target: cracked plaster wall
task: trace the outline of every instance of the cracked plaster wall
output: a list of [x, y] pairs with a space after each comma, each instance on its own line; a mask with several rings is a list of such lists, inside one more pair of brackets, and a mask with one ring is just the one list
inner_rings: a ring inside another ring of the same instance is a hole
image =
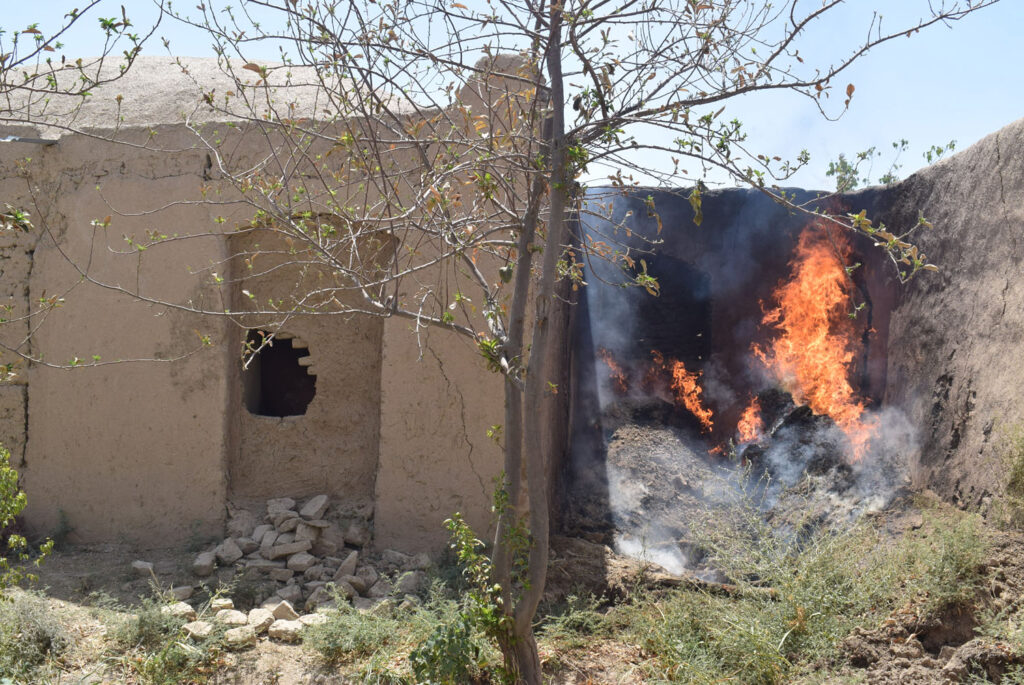
[[[65, 371], [33, 363], [26, 372], [28, 402], [27, 441], [21, 479], [30, 501], [24, 516], [31, 529], [42, 534], [54, 530], [63, 511], [78, 542], [126, 540], [150, 546], [182, 543], [193, 533], [215, 533], [222, 526], [226, 488], [224, 458], [228, 445], [225, 428], [228, 379], [224, 346], [206, 349], [175, 362], [151, 361]], [[112, 213], [109, 203], [128, 214], [152, 209], [154, 198], [196, 198], [203, 155], [193, 150], [170, 154], [126, 148], [80, 136], [64, 136], [58, 145], [44, 147], [12, 144], [3, 153], [33, 156], [35, 247], [28, 285], [29, 303], [59, 295], [63, 305], [33, 319], [32, 352], [45, 360], [63, 364], [74, 358], [169, 360], [200, 348], [197, 330], [223, 341], [225, 323], [155, 306], [109, 289], [85, 283], [69, 260], [88, 266], [90, 275], [111, 286], [124, 286], [148, 296], [208, 304], [217, 297], [188, 270], [224, 256], [224, 244], [213, 237], [198, 237], [152, 249], [141, 256], [124, 254], [124, 235], [141, 236], [155, 225], [149, 214], [119, 217], [109, 230], [95, 229], [90, 222]], [[214, 219], [208, 207], [182, 205], [162, 211], [158, 226], [163, 231], [185, 235], [206, 232]], [[164, 144], [185, 143], [187, 139], [179, 129], [161, 129]]]

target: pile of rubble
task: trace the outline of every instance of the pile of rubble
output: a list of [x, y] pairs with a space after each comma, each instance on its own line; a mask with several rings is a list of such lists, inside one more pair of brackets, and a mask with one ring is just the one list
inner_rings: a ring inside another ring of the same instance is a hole
[[[195, 556], [191, 566], [192, 573], [203, 580], [217, 573], [222, 582], [240, 574], [257, 575], [266, 591], [255, 600], [261, 606], [245, 615], [231, 607], [216, 607], [215, 620], [223, 623], [225, 619], [248, 640], [249, 631], [242, 628], [252, 628], [254, 636], [268, 630], [270, 637], [287, 641], [298, 634], [299, 621], [317, 622], [317, 609], [334, 607], [340, 600], [361, 611], [369, 611], [382, 602], [418, 602], [417, 593], [425, 586], [431, 561], [427, 554], [411, 556], [391, 549], [372, 555], [369, 549], [371, 535], [370, 512], [330, 512], [327, 495], [317, 495], [299, 505], [292, 497], [267, 500], [265, 516], [260, 516], [246, 509], [231, 509], [227, 528], [228, 537]], [[173, 611], [194, 622], [194, 609], [184, 601], [192, 596], [195, 584], [173, 586], [170, 592], [181, 604]], [[137, 560], [133, 565], [136, 575], [146, 576], [152, 573], [152, 564]], [[212, 627], [199, 620], [198, 633]]]

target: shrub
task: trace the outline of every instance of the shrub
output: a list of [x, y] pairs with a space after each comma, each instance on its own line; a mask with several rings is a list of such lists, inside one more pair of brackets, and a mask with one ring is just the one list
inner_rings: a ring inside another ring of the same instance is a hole
[[316, 651], [328, 664], [337, 664], [367, 656], [391, 643], [400, 634], [401, 624], [385, 611], [364, 614], [340, 602], [341, 609], [329, 612], [327, 622], [309, 627], [303, 633], [303, 642]]
[[474, 637], [474, 629], [470, 618], [464, 614], [454, 620], [440, 624], [417, 648], [410, 653], [410, 664], [418, 682], [436, 683], [440, 685], [456, 685], [469, 682], [478, 671], [481, 658], [481, 650]]
[[910, 558], [907, 564], [915, 567], [907, 587], [912, 593], [924, 598], [926, 610], [936, 612], [948, 608], [967, 604], [974, 600], [981, 585], [983, 564], [988, 548], [988, 544], [981, 530], [979, 517], [975, 515], [962, 515], [956, 522], [938, 521], [931, 523], [931, 535], [915, 540], [905, 548]]
[[59, 659], [70, 647], [71, 642], [62, 625], [58, 622], [45, 599], [35, 594], [20, 592], [12, 596], [0, 598], [0, 677], [9, 678], [17, 682], [37, 682], [34, 676], [42, 665], [49, 660]]
[[123, 653], [122, 661], [126, 668], [136, 674], [141, 682], [153, 685], [173, 685], [184, 682], [193, 683], [205, 682], [217, 669], [221, 651], [219, 643], [223, 630], [216, 631], [211, 637], [203, 641], [195, 642], [188, 638], [182, 629], [185, 620], [161, 612], [163, 602], [147, 597], [136, 612], [118, 625], [112, 632], [112, 639], [119, 651]]
[[605, 617], [599, 609], [600, 601], [592, 595], [569, 594], [562, 602], [543, 610], [543, 619], [539, 632], [541, 637], [558, 649], [573, 649], [583, 647], [594, 637], [607, 633], [607, 623]]
[[[23, 510], [27, 503], [26, 494], [19, 488], [17, 472], [10, 466], [10, 452], [0, 444], [0, 540], [6, 550], [0, 550], [0, 589], [15, 585], [26, 579], [35, 580], [34, 576], [25, 570], [23, 563], [29, 560], [31, 556], [27, 540], [21, 535], [15, 532], [12, 527], [16, 518]], [[49, 539], [41, 546], [33, 563], [37, 566], [53, 547], [53, 542]]]
[[1005, 491], [996, 497], [992, 507], [995, 520], [1001, 525], [1012, 528], [1024, 528], [1024, 425], [1018, 424], [1005, 431], [1001, 441], [1001, 457], [1007, 473]]
[[179, 635], [184, 621], [161, 611], [162, 604], [155, 599], [145, 598], [135, 614], [129, 617], [116, 627], [112, 635], [114, 642], [121, 647], [127, 649], [139, 648], [143, 650], [151, 650], [158, 649], [170, 639]]

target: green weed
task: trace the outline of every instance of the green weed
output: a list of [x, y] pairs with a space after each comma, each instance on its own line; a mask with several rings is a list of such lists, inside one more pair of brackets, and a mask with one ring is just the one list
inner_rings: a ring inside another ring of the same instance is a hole
[[931, 517], [924, 529], [893, 544], [864, 521], [845, 530], [818, 529], [799, 521], [786, 536], [771, 529], [757, 510], [742, 506], [716, 513], [701, 526], [701, 541], [716, 565], [735, 583], [735, 589], [718, 592], [683, 590], [663, 593], [614, 610], [605, 618], [654, 657], [647, 666], [651, 678], [674, 682], [701, 683], [732, 681], [757, 685], [783, 682], [808, 663], [833, 663], [840, 657], [836, 645], [857, 626], [874, 627], [896, 608], [911, 600], [929, 613], [974, 600], [979, 587], [986, 546], [977, 517], [958, 514], [954, 522]]
[[[203, 683], [213, 676], [218, 668], [221, 651], [220, 642], [223, 630], [217, 630], [207, 640], [195, 641], [187, 636], [182, 628], [185, 620], [165, 614], [161, 610], [166, 604], [158, 599], [147, 598], [133, 615], [120, 622], [112, 632], [112, 640], [126, 670], [133, 672], [141, 682], [151, 685], [171, 685], [184, 682]], [[199, 613], [206, 612], [204, 606]]]
[[1004, 431], [1001, 441], [1001, 457], [1006, 473], [1006, 486], [1004, 492], [996, 497], [992, 506], [993, 519], [1000, 525], [1009, 528], [1024, 528], [1024, 425], [1017, 424]]
[[557, 604], [543, 608], [538, 635], [540, 639], [557, 651], [585, 647], [594, 637], [607, 635], [609, 631], [605, 615], [600, 609], [601, 602], [592, 595], [571, 594]]
[[381, 611], [374, 614], [360, 612], [340, 602], [340, 609], [326, 613], [329, 619], [324, 623], [307, 628], [303, 634], [303, 642], [317, 652], [327, 664], [335, 665], [360, 658], [366, 657], [381, 649], [387, 648], [400, 632], [401, 624], [386, 611]]

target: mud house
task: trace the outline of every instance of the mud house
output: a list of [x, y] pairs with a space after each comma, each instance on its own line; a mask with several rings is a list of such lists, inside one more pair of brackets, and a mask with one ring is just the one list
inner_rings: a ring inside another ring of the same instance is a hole
[[[3, 296], [10, 309], [1, 333], [7, 344], [45, 362], [20, 365], [16, 381], [0, 389], [0, 438], [11, 450], [30, 500], [26, 520], [35, 531], [54, 530], [63, 516], [80, 541], [126, 540], [153, 545], [176, 544], [223, 529], [227, 504], [261, 506], [266, 497], [327, 494], [341, 507], [372, 514], [377, 541], [408, 550], [435, 548], [444, 541], [443, 519], [460, 510], [477, 526], [487, 527], [492, 481], [502, 463], [499, 449], [486, 436], [486, 427], [502, 421], [501, 381], [485, 369], [472, 343], [417, 327], [407, 319], [351, 316], [294, 316], [281, 326], [276, 344], [260, 353], [247, 373], [241, 369], [240, 349], [246, 338], [259, 335], [261, 323], [189, 314], [188, 308], [223, 308], [252, 290], [262, 297], [295, 286], [294, 271], [279, 271], [225, 291], [210, 287], [211, 271], [239, 268], [231, 259], [259, 236], [258, 231], [240, 235], [216, 227], [249, 221], [252, 210], [192, 202], [217, 183], [209, 155], [189, 127], [218, 124], [201, 106], [202, 88], [229, 90], [213, 60], [191, 60], [184, 71], [168, 58], [142, 59], [126, 78], [100, 91], [77, 115], [74, 132], [7, 126], [2, 133], [55, 140], [54, 144], [7, 142], [0, 147], [0, 194], [8, 204], [31, 208], [34, 230], [3, 234]], [[154, 233], [185, 238], [162, 246], [159, 255], [125, 255], [124, 242]], [[268, 141], [238, 133], [231, 152], [236, 158], [263, 154]], [[93, 360], [152, 360], [70, 370], [47, 367], [46, 361]], [[315, 114], [316, 88], [289, 94]], [[44, 316], [36, 316], [47, 298], [58, 298], [60, 306]], [[82, 282], [86, 268], [91, 277], [114, 288]], [[148, 298], [185, 305], [168, 310]], [[96, 222], [113, 213], [108, 231]], [[117, 291], [116, 286], [135, 291], [137, 298]]]

